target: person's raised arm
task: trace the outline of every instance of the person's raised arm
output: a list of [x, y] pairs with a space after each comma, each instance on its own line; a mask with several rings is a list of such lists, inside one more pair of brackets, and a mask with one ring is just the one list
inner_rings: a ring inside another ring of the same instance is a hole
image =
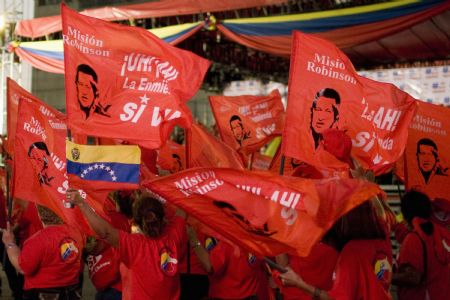
[[287, 272], [280, 274], [280, 278], [283, 285], [296, 287], [302, 290], [306, 293], [313, 297], [311, 299], [320, 300], [331, 300], [326, 291], [324, 291], [311, 285], [307, 283], [296, 273], [289, 267], [287, 267]]
[[78, 206], [92, 228], [97, 234], [100, 238], [106, 240], [111, 246], [117, 247], [119, 243], [119, 234], [118, 230], [95, 213], [91, 207], [83, 200], [78, 190], [71, 188], [67, 190], [66, 197], [69, 202], [73, 204]]
[[24, 273], [19, 264], [19, 258], [21, 250], [15, 242], [15, 238], [14, 233], [13, 233], [9, 222], [7, 222], [7, 228], [2, 230], [3, 233], [2, 240], [5, 246], [6, 251], [10, 261], [13, 266], [17, 271], [18, 272], [22, 274]]
[[188, 225], [187, 228], [187, 234], [189, 239], [189, 243], [192, 248], [197, 256], [199, 260], [200, 263], [205, 271], [209, 274], [213, 273], [213, 267], [210, 258], [209, 254], [198, 239], [195, 231], [192, 227]]

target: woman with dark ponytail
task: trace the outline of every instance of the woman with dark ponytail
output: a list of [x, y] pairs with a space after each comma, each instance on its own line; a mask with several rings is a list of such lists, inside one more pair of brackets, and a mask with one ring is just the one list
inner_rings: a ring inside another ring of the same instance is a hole
[[398, 296], [399, 300], [422, 300], [427, 299], [432, 300], [447, 299], [450, 291], [450, 264], [449, 233], [447, 230], [431, 222], [432, 207], [431, 202], [427, 195], [417, 191], [410, 191], [405, 193], [401, 200], [401, 210], [409, 230], [403, 240], [400, 251], [398, 260], [399, 270], [393, 277], [393, 283], [398, 286]]

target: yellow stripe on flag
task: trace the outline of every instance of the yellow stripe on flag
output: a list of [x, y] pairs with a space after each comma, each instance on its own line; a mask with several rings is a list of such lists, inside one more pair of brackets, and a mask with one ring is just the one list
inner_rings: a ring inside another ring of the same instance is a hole
[[83, 145], [77, 144], [70, 141], [66, 141], [66, 159], [78, 163], [110, 162], [113, 163], [136, 164], [140, 164], [141, 160], [141, 152], [139, 147], [135, 145], [109, 145], [105, 146]]

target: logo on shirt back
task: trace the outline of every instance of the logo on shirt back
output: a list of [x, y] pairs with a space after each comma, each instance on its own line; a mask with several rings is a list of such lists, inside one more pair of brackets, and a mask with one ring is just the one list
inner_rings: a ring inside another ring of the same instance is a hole
[[252, 266], [256, 263], [256, 256], [254, 254], [250, 253], [248, 253], [248, 255], [247, 260], [249, 265]]
[[165, 247], [159, 251], [160, 259], [160, 265], [161, 269], [166, 275], [173, 276], [176, 274], [177, 270], [177, 266], [178, 262], [176, 258], [171, 257], [171, 251]]
[[216, 247], [217, 243], [217, 240], [216, 239], [212, 237], [208, 237], [205, 241], [205, 249], [209, 252]]
[[382, 284], [385, 289], [389, 289], [390, 284], [392, 275], [392, 268], [388, 258], [384, 253], [380, 252], [376, 255], [374, 266], [374, 272], [378, 281]]
[[65, 262], [70, 262], [75, 261], [78, 257], [79, 250], [76, 246], [76, 242], [72, 239], [70, 238], [66, 238], [61, 241], [59, 248], [60, 248], [60, 255], [61, 259]]

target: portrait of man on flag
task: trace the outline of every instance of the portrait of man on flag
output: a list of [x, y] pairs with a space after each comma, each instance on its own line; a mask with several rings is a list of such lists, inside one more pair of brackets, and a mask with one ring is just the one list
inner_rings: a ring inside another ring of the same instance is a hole
[[341, 99], [339, 93], [335, 89], [329, 88], [325, 88], [317, 92], [312, 103], [311, 108], [311, 116], [310, 125], [312, 137], [314, 141], [315, 150], [319, 147], [320, 142], [322, 139], [322, 134], [325, 130], [333, 128], [337, 128], [338, 123], [339, 119], [339, 107]]
[[87, 120], [94, 114], [101, 115], [107, 117], [111, 117], [107, 112], [111, 105], [109, 104], [104, 106], [100, 103], [99, 98], [100, 100], [99, 91], [97, 86], [98, 80], [97, 73], [89, 65], [81, 64], [77, 66], [75, 80], [77, 95], [77, 99], [79, 106], [80, 110], [85, 113], [86, 119]]
[[230, 122], [230, 127], [233, 135], [239, 147], [243, 146], [243, 142], [248, 139], [249, 139], [251, 135], [249, 130], [246, 130], [243, 123], [241, 118], [237, 115], [233, 115], [230, 119], [229, 124]]
[[50, 176], [47, 172], [49, 167], [50, 153], [47, 146], [44, 142], [40, 141], [34, 143], [30, 145], [28, 152], [28, 156], [30, 159], [36, 171], [40, 185], [44, 184], [50, 186], [52, 185], [50, 183], [54, 176]]
[[435, 176], [448, 176], [448, 172], [449, 170], [447, 164], [443, 163], [443, 159], [439, 157], [438, 147], [434, 141], [428, 138], [421, 138], [417, 143], [417, 149], [416, 153], [417, 159], [417, 164], [424, 181], [426, 185], [431, 182]]

